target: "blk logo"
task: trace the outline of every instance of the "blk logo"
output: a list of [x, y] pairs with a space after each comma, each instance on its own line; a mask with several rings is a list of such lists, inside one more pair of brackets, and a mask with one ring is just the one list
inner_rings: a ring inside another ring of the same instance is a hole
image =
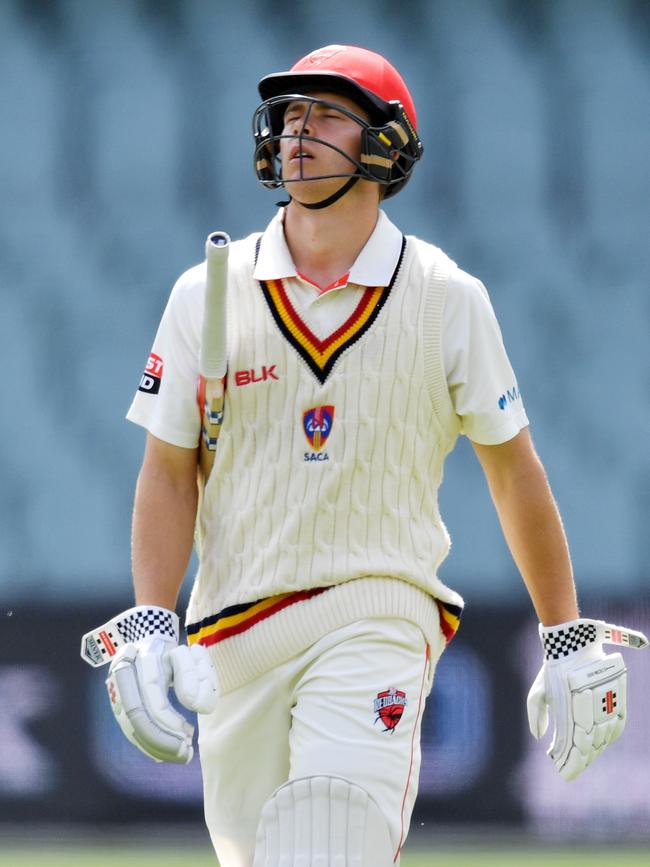
[[265, 382], [269, 380], [274, 380], [278, 382], [279, 378], [276, 372], [276, 365], [274, 364], [269, 366], [263, 365], [258, 375], [255, 369], [237, 371], [234, 376], [236, 386], [240, 387], [256, 383]]

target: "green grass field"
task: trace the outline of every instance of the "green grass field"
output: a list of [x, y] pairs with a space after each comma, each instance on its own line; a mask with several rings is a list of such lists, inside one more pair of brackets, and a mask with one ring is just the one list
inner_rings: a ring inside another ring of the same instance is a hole
[[[487, 849], [473, 848], [462, 851], [434, 850], [427, 852], [404, 853], [400, 867], [494, 867], [591, 867], [614, 863], [618, 867], [650, 867], [650, 850], [580, 849]], [[19, 848], [7, 849], [3, 846], [0, 855], [0, 867], [217, 867], [214, 856], [204, 849], [188, 848], [184, 850], [156, 850], [144, 848], [109, 848], [77, 847]]]

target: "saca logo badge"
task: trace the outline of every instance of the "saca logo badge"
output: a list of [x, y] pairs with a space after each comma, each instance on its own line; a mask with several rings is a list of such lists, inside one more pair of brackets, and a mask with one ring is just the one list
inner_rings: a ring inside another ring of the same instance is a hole
[[334, 420], [335, 410], [334, 405], [324, 405], [311, 408], [303, 412], [303, 429], [307, 439], [313, 451], [304, 453], [304, 461], [329, 461], [329, 455], [325, 452], [321, 451], [331, 432]]

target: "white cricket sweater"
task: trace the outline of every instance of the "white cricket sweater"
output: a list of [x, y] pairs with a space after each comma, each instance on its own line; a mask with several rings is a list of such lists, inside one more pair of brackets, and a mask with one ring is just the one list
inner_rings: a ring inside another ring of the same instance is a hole
[[[212, 473], [204, 490], [197, 523], [197, 545], [200, 563], [187, 614], [189, 639], [209, 645], [224, 690], [231, 690], [290, 658], [332, 630], [361, 619], [387, 616], [407, 619], [419, 625], [431, 645], [439, 641], [440, 617], [436, 599], [461, 608], [462, 598], [438, 579], [437, 570], [449, 550], [450, 540], [439, 513], [437, 496], [446, 456], [456, 441], [460, 427], [447, 390], [441, 347], [441, 326], [448, 278], [456, 266], [440, 249], [409, 236], [390, 287], [367, 290], [354, 314], [332, 337], [320, 342], [296, 316], [279, 280], [261, 284], [252, 278], [257, 235], [231, 244], [228, 298], [228, 378], [224, 418]], [[198, 304], [205, 277], [204, 266], [198, 266], [183, 283], [190, 302]]]

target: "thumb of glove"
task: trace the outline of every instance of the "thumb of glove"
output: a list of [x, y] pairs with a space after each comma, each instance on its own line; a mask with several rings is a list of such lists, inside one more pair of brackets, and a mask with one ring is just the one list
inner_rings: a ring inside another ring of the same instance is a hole
[[216, 707], [219, 691], [218, 677], [206, 649], [198, 644], [191, 647], [180, 645], [168, 653], [168, 658], [172, 668], [174, 690], [179, 701], [188, 709], [200, 713], [212, 713]]
[[549, 718], [548, 703], [546, 695], [545, 674], [545, 666], [542, 666], [530, 689], [527, 700], [527, 709], [529, 728], [533, 736], [537, 739], [541, 738], [546, 733], [549, 722]]

